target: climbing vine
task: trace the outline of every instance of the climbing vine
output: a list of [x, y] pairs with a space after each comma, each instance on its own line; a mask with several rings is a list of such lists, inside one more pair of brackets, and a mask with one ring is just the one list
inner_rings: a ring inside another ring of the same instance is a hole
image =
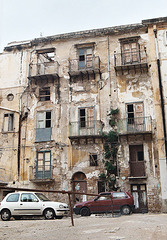
[[110, 109], [110, 111], [108, 115], [107, 115], [109, 118], [109, 124], [111, 128], [111, 130], [107, 133], [103, 133], [103, 137], [104, 141], [103, 145], [104, 153], [103, 163], [104, 165], [104, 171], [99, 175], [99, 179], [103, 181], [105, 184], [105, 188], [107, 191], [116, 190], [115, 184], [116, 180], [117, 172], [117, 166], [116, 161], [118, 146], [118, 139], [116, 123], [119, 111], [118, 109]]

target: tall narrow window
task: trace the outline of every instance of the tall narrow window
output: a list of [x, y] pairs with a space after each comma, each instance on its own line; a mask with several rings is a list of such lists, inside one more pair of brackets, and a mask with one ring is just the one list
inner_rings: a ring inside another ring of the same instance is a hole
[[37, 115], [37, 121], [36, 136], [36, 140], [37, 142], [44, 141], [50, 141], [51, 139], [51, 112], [49, 111], [45, 112], [38, 112]]
[[12, 113], [7, 113], [9, 114], [4, 114], [4, 118], [3, 131], [7, 132], [8, 131], [13, 131], [14, 129], [14, 114]]
[[49, 151], [39, 151], [38, 153], [37, 151], [37, 156], [36, 173], [36, 178], [41, 179], [51, 178], [51, 152]]
[[84, 68], [91, 68], [93, 65], [93, 57], [92, 48], [83, 48], [79, 49], [79, 69]]
[[95, 154], [90, 154], [89, 156], [90, 166], [98, 166], [98, 164], [97, 155]]
[[80, 128], [86, 128], [84, 127], [90, 128], [94, 127], [94, 107], [89, 107], [85, 108], [80, 108], [79, 111], [79, 118]]

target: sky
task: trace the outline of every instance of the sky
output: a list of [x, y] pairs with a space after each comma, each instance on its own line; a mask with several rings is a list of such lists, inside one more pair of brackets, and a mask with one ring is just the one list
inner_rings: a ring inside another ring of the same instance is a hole
[[30, 40], [35, 38], [49, 36], [64, 33], [108, 27], [130, 24], [141, 23], [142, 20], [147, 19], [167, 16], [167, 0], [0, 0], [0, 53], [8, 43], [16, 41]]

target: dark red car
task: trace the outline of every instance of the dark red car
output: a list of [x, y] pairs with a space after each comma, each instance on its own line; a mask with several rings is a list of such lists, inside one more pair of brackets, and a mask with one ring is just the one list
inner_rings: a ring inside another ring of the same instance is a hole
[[132, 211], [134, 207], [134, 202], [133, 198], [131, 194], [127, 192], [106, 192], [104, 193], [100, 193], [99, 196], [92, 200], [79, 203], [74, 206], [73, 210], [75, 214], [83, 216], [89, 216], [93, 213], [108, 213], [113, 211], [114, 212], [121, 212], [121, 214], [125, 215], [129, 215]]

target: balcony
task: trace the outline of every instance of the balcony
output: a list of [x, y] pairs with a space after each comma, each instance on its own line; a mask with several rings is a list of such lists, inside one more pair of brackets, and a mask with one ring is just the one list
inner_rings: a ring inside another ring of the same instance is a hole
[[38, 142], [51, 141], [52, 128], [36, 128], [36, 135], [35, 142]]
[[139, 117], [137, 118], [128, 118], [120, 119], [118, 122], [118, 134], [121, 135], [139, 134], [147, 134], [147, 133], [151, 134], [152, 132], [152, 118], [150, 117]]
[[53, 166], [51, 165], [45, 165], [47, 164], [43, 165], [39, 166], [39, 165], [35, 167], [30, 166], [29, 169], [29, 178], [31, 182], [36, 183], [42, 184], [45, 183], [49, 183], [54, 181], [53, 176]]
[[139, 70], [142, 72], [143, 69], [146, 69], [148, 71], [147, 57], [146, 48], [144, 51], [140, 51], [130, 52], [118, 53], [114, 53], [114, 66], [116, 74], [118, 73], [116, 72], [121, 72], [123, 76], [124, 72], [124, 71], [128, 71], [128, 74], [131, 70], [135, 72], [135, 73]]
[[94, 76], [94, 80], [96, 75], [96, 74], [100, 74], [100, 78], [101, 78], [100, 65], [100, 59], [97, 55], [96, 57], [91, 57], [91, 59], [85, 59], [84, 61], [80, 61], [77, 59], [73, 59], [69, 61], [69, 74], [70, 78], [74, 76], [81, 76], [82, 80], [84, 76], [88, 76], [87, 77], [89, 81], [89, 77], [92, 75]]
[[101, 138], [102, 136], [102, 122], [100, 121], [87, 121], [83, 122], [72, 122], [70, 123], [69, 136], [70, 139], [83, 138]]
[[31, 80], [36, 80], [34, 81], [43, 80], [48, 80], [46, 81], [53, 80], [59, 78], [59, 63], [56, 61], [51, 61], [49, 62], [45, 62], [34, 64], [30, 63], [29, 68], [29, 77], [27, 77]]

